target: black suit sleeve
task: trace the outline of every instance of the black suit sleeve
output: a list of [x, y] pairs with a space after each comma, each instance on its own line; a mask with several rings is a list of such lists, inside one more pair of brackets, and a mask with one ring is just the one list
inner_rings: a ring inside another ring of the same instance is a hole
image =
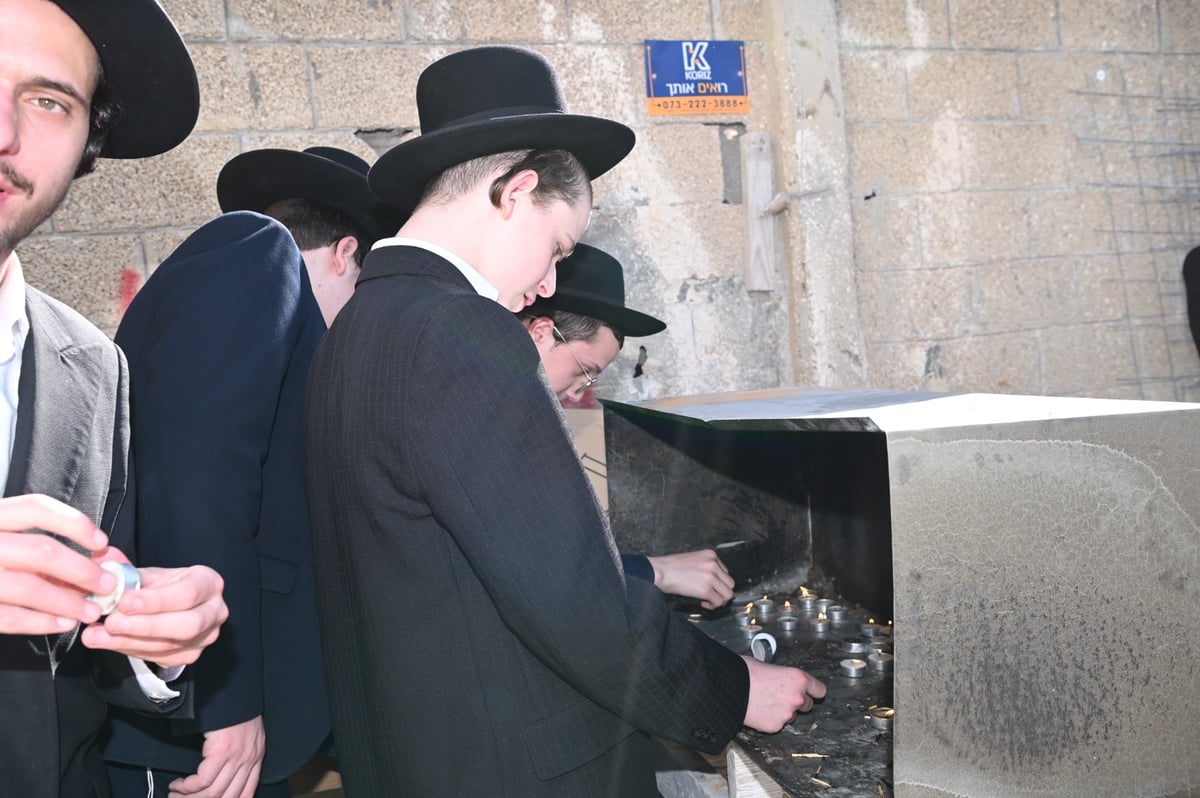
[[[624, 579], [599, 507], [571, 443], [560, 410], [538, 376], [539, 359], [526, 331], [501, 306], [469, 296], [448, 300], [422, 333], [404, 378], [405, 403], [435, 405], [436, 412], [413, 414], [420, 421], [397, 431], [396, 452], [409, 458], [434, 515], [442, 520], [492, 598], [504, 622], [530, 651], [580, 693], [644, 731], [712, 751], [719, 750], [742, 724], [748, 696], [748, 671], [742, 660], [671, 613], [661, 593], [650, 582]], [[589, 624], [563, 623], [563, 619], [588, 618]]]
[[260, 510], [262, 471], [282, 379], [298, 331], [297, 308], [302, 299], [301, 258], [292, 238], [280, 224], [252, 213], [225, 214], [196, 232], [154, 274], [127, 311], [116, 337], [129, 354], [133, 384], [134, 459], [138, 475], [138, 563], [171, 567], [206, 563], [222, 575], [230, 616], [219, 637], [187, 671], [194, 686], [195, 720], [176, 722], [177, 733], [206, 731], [241, 723], [263, 712], [259, 561], [255, 544]]

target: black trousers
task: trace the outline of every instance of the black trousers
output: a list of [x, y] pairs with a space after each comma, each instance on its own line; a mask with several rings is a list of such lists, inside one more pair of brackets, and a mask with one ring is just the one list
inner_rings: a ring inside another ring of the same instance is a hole
[[[157, 770], [152, 771], [153, 787], [151, 791], [146, 767], [123, 765], [109, 762], [107, 766], [113, 798], [168, 798], [168, 786], [172, 781], [190, 774], [183, 774]], [[255, 794], [255, 798], [291, 798], [292, 795], [286, 781], [269, 784], [260, 784]]]

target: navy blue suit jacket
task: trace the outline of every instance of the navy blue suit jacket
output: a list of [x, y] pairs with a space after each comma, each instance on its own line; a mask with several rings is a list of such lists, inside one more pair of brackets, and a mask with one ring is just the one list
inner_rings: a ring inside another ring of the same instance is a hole
[[201, 733], [264, 715], [268, 743], [261, 781], [278, 781], [296, 771], [324, 741], [330, 727], [318, 635], [312, 569], [312, 550], [301, 463], [302, 404], [310, 359], [325, 329], [299, 252], [288, 230], [265, 216], [241, 211], [222, 216], [197, 230], [153, 273], [126, 312], [115, 337], [130, 361], [134, 463], [140, 472], [137, 514], [139, 564], [167, 566], [204, 563], [222, 574], [230, 615], [217, 640], [189, 670], [195, 689], [195, 720], [173, 722], [116, 713], [104, 755], [111, 761], [191, 773], [200, 761]]

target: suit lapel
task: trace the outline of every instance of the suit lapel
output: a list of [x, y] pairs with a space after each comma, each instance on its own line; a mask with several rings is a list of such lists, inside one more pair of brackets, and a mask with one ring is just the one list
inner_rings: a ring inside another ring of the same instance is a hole
[[27, 305], [30, 327], [23, 353], [18, 389], [18, 411], [10, 469], [5, 489], [5, 496], [42, 492], [70, 505], [80, 475], [81, 463], [94, 420], [94, 410], [99, 387], [97, 353], [94, 347], [76, 345], [44, 298], [29, 288]]

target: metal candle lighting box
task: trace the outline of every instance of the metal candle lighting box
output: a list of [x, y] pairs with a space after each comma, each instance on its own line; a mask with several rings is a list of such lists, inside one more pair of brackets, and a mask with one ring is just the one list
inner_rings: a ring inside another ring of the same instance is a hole
[[[1200, 636], [1188, 634], [1200, 597], [1200, 405], [1125, 400], [786, 388], [762, 392], [669, 398], [637, 405], [606, 401], [603, 413], [609, 511], [620, 549], [654, 555], [716, 546], [735, 577], [739, 596], [793, 599], [799, 585], [865, 610], [893, 630], [895, 727], [879, 733], [890, 738], [895, 795], [904, 798], [1121, 795], [1135, 791], [1149, 798], [1200, 794]], [[1152, 610], [1154, 623], [1132, 622]]]

